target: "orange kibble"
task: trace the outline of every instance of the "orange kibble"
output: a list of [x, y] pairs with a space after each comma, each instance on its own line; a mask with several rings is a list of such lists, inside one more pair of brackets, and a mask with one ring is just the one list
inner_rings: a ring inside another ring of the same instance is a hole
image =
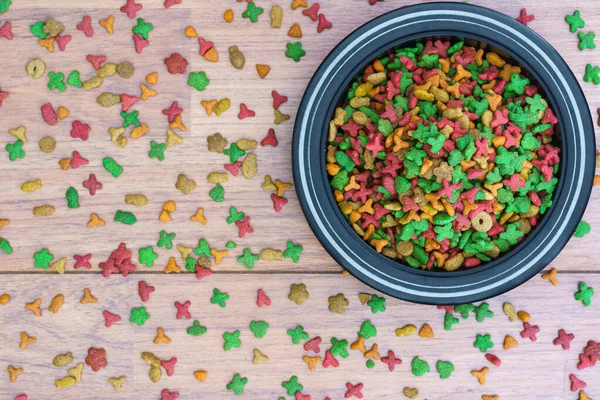
[[373, 68], [375, 72], [384, 72], [385, 70], [384, 66], [380, 60], [375, 60], [377, 61], [373, 62]]
[[344, 190], [347, 191], [354, 189], [360, 189], [360, 185], [356, 182], [355, 177], [356, 176], [351, 176], [351, 177], [348, 184], [344, 187]]
[[334, 198], [338, 203], [344, 200], [344, 196], [342, 192], [338, 190], [335, 190], [334, 193]]
[[164, 332], [163, 328], [159, 327], [158, 329], [157, 327], [157, 334], [153, 341], [154, 344], [170, 344], [172, 341]]
[[53, 37], [51, 37], [47, 39], [42, 39], [38, 40], [38, 44], [46, 49], [51, 52], [54, 52], [54, 44], [55, 38]]
[[185, 33], [185, 36], [190, 38], [194, 38], [198, 36], [197, 32], [194, 27], [190, 26], [188, 26], [185, 30], [184, 35]]
[[198, 208], [196, 214], [192, 215], [190, 218], [191, 221], [198, 222], [202, 223], [203, 225], [207, 223], [207, 221], [205, 217], [204, 216], [204, 211], [202, 208]]
[[357, 222], [361, 217], [361, 213], [357, 211], [354, 210], [350, 212], [349, 217], [350, 222], [353, 223]]
[[145, 134], [149, 132], [149, 128], [147, 124], [144, 123], [139, 126], [132, 129], [130, 133], [130, 137], [133, 139], [138, 139], [144, 136]]
[[477, 378], [478, 381], [480, 385], [484, 385], [486, 380], [486, 375], [489, 370], [489, 368], [487, 367], [483, 367], [483, 368], [479, 370], [475, 370], [471, 371], [471, 375]]
[[212, 115], [214, 109], [217, 105], [218, 104], [218, 100], [214, 99], [212, 100], [203, 100], [201, 101], [201, 105], [205, 108], [206, 112], [207, 115], [210, 116]]
[[105, 221], [99, 217], [96, 213], [91, 213], [90, 217], [90, 221], [88, 221], [87, 226], [89, 228], [91, 228], [105, 225]]
[[10, 295], [7, 293], [5, 293], [0, 296], [0, 305], [5, 305], [9, 303], [10, 299]]
[[297, 24], [292, 25], [289, 30], [288, 32], [288, 36], [295, 38], [302, 38], [302, 31], [300, 25], [296, 23]]
[[142, 100], [146, 100], [151, 97], [153, 97], [157, 95], [157, 91], [153, 90], [149, 88], [144, 84], [140, 84], [141, 93], [140, 98]]
[[264, 64], [256, 64], [256, 69], [258, 74], [261, 79], [263, 79], [267, 76], [271, 69], [272, 68], [268, 65]]
[[175, 257], [170, 257], [167, 265], [164, 270], [165, 275], [166, 274], [173, 273], [180, 273], [181, 271], [180, 267], [178, 266], [176, 262]]
[[454, 77], [453, 76], [454, 81], [458, 82], [462, 79], [465, 78], [469, 78], [473, 75], [460, 64], [458, 64], [456, 68], [456, 73]]
[[63, 158], [58, 161], [58, 163], [62, 170], [66, 170], [70, 167], [71, 161], [71, 159], [69, 158]]
[[443, 267], [443, 266], [448, 258], [449, 256], [448, 254], [437, 252], [439, 251], [435, 251], [434, 250], [433, 255], [436, 260], [439, 267]]
[[11, 365], [10, 364], [7, 368], [9, 375], [9, 379], [11, 383], [17, 382], [16, 381], [18, 376], [22, 374], [24, 370], [22, 369], [24, 368], [16, 368]]
[[557, 270], [556, 268], [552, 268], [550, 271], [541, 275], [542, 279], [547, 280], [554, 286], [556, 286], [558, 285], [558, 281], [556, 276], [557, 274]]
[[489, 95], [485, 97], [488, 101], [490, 110], [494, 112], [497, 110], [498, 105], [500, 105], [502, 101], [502, 96], [496, 94], [492, 96], [490, 95]]
[[377, 252], [381, 252], [382, 250], [389, 242], [387, 239], [372, 239], [370, 242], [371, 245], [374, 246]]
[[223, 258], [227, 256], [228, 254], [228, 250], [226, 249], [220, 251], [216, 249], [211, 248], [210, 253], [211, 251], [211, 253], [215, 259], [215, 264], [220, 265], [223, 259]]
[[97, 303], [98, 301], [98, 299], [93, 296], [89, 288], [84, 288], [84, 294], [80, 301], [80, 304]]
[[482, 89], [485, 90], [492, 90], [495, 86], [497, 82], [495, 79], [485, 84], [481, 85]]
[[37, 298], [34, 302], [25, 304], [25, 309], [32, 312], [36, 317], [40, 317], [42, 314], [40, 308], [41, 302], [41, 298]]
[[203, 382], [204, 382], [207, 376], [207, 372], [203, 370], [199, 370], [194, 372], [194, 376], [198, 381]]
[[363, 239], [366, 240], [368, 240], [373, 233], [375, 232], [375, 228], [374, 228], [373, 224], [369, 224], [369, 225], [366, 230], [364, 236], [363, 234]]
[[508, 350], [518, 346], [518, 343], [516, 339], [509, 335], [506, 335], [505, 337], [503, 346], [504, 350]]
[[350, 348], [353, 350], [357, 350], [364, 354], [366, 350], [364, 344], [365, 340], [363, 336], [358, 336], [357, 340], [350, 345]]
[[100, 27], [101, 25], [105, 29], [108, 34], [113, 34], [113, 26], [115, 18], [113, 15], [110, 15], [107, 19], [101, 20], [99, 21]]
[[187, 130], [186, 126], [183, 124], [181, 115], [177, 115], [174, 120], [169, 126], [172, 129], [177, 129], [184, 132]]
[[450, 64], [451, 64], [449, 59], [447, 58], [440, 58], [438, 61], [442, 67], [442, 71], [445, 73], [447, 73], [449, 72]]
[[498, 148], [504, 145], [506, 138], [505, 136], [497, 136], [492, 139], [492, 143], [494, 147]]
[[215, 63], [219, 61], [219, 58], [217, 50], [216, 51], [215, 47], [211, 47], [210, 49], [205, 52], [204, 56], [203, 56], [205, 60]]
[[21, 341], [19, 347], [21, 349], [26, 349], [28, 345], [33, 344], [37, 342], [36, 338], [32, 336], [30, 336], [25, 332], [21, 332], [20, 335]]
[[357, 210], [361, 213], [367, 213], [371, 215], [375, 214], [375, 211], [373, 207], [372, 208], [373, 200], [374, 199], [370, 198]]
[[170, 201], [165, 202], [163, 206], [162, 207], [163, 210], [168, 212], [172, 212], [176, 211], [176, 204], [174, 201], [170, 200]]
[[478, 66], [481, 66], [483, 62], [483, 60], [484, 50], [480, 48], [481, 49], [478, 49], [475, 56], [474, 55], [474, 60]]
[[518, 311], [517, 315], [520, 320], [524, 322], [529, 322], [531, 317], [530, 318], [530, 314], [525, 311], [521, 310], [519, 311]]
[[169, 212], [164, 210], [162, 210], [158, 218], [160, 222], [168, 222], [172, 221], [172, 219]]
[[594, 178], [593, 182], [593, 186], [596, 186], [600, 184], [600, 175], [595, 175]]
[[145, 79], [148, 84], [150, 84], [155, 85], [158, 81], [158, 72], [153, 72], [149, 74], [148, 74]]
[[340, 168], [341, 167], [337, 164], [333, 163], [328, 163], [326, 166], [327, 171], [329, 175], [334, 176], [339, 172]]
[[308, 366], [310, 371], [315, 371], [316, 368], [322, 360], [322, 357], [318, 356], [312, 357], [305, 355], [304, 355], [302, 359]]
[[70, 111], [65, 107], [61, 106], [59, 106], [57, 110], [57, 114], [59, 118], [60, 119], [64, 119], [70, 115]]
[[307, 6], [308, 8], [308, 3], [304, 0], [293, 0], [291, 6], [292, 10], [294, 10], [300, 7], [306, 8]]
[[229, 23], [233, 22], [234, 18], [234, 13], [232, 9], [227, 9], [224, 14], [224, 20], [228, 23]]
[[428, 324], [424, 324], [419, 331], [418, 335], [423, 338], [434, 338], [434, 333], [430, 325]]
[[364, 357], [367, 358], [373, 358], [376, 360], [380, 360], [381, 358], [379, 353], [378, 352], [378, 346], [375, 342], [372, 346], [373, 347], [369, 350], [364, 352]]

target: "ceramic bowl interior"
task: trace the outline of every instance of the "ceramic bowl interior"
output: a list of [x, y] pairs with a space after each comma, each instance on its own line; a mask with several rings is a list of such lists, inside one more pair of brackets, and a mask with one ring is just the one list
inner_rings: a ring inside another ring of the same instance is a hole
[[[372, 20], [349, 35], [324, 60], [307, 87], [296, 118], [292, 153], [295, 185], [303, 211], [314, 233], [324, 247], [337, 262], [359, 279], [386, 294], [411, 301], [430, 304], [456, 304], [477, 301], [497, 295], [518, 286], [536, 274], [555, 258], [570, 238], [582, 216], [591, 191], [595, 165], [595, 143], [593, 123], [581, 88], [566, 63], [551, 45], [533, 31], [508, 16], [486, 8], [460, 3], [430, 3], [400, 8]], [[353, 231], [334, 200], [325, 166], [325, 154], [328, 124], [334, 110], [353, 79], [369, 62], [389, 49], [430, 37], [462, 37], [467, 44], [484, 43], [491, 49], [521, 65], [537, 83], [559, 120], [559, 132], [556, 139], [561, 149], [561, 165], [558, 176], [559, 182], [553, 196], [553, 204], [526, 239], [500, 257], [480, 267], [452, 272], [418, 270], [381, 255]]]

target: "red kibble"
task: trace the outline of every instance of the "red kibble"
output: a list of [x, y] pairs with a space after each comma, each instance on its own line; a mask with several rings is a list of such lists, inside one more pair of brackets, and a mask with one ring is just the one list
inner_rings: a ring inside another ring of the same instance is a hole
[[174, 373], [174, 369], [177, 362], [177, 359], [178, 358], [174, 357], [169, 360], [161, 360], [161, 365], [166, 371], [168, 376], [172, 376]]
[[279, 95], [277, 91], [273, 90], [271, 94], [272, 94], [273, 100], [273, 107], [274, 109], [278, 109], [280, 105], [286, 102], [287, 102], [288, 98], [287, 96]]
[[260, 307], [265, 306], [269, 306], [271, 305], [271, 301], [267, 295], [265, 293], [263, 289], [258, 289], [257, 294], [257, 306]]
[[326, 19], [325, 15], [323, 14], [319, 14], [318, 17], [318, 21], [317, 32], [320, 33], [324, 30], [327, 29], [331, 29], [332, 27], [332, 23]]
[[253, 233], [254, 231], [252, 227], [250, 225], [250, 217], [246, 216], [243, 220], [239, 221], [235, 221], [235, 225], [238, 227], [239, 231], [239, 237], [242, 238], [244, 237], [246, 233]]
[[55, 38], [55, 42], [57, 43], [60, 50], [61, 51], [65, 51], [66, 49], [67, 44], [71, 41], [72, 37], [71, 35], [64, 35], [66, 36], [57, 35]]
[[174, 101], [168, 109], [163, 109], [162, 112], [163, 114], [168, 116], [168, 120], [170, 124], [171, 123], [175, 120], [176, 116], [182, 114], [183, 110], [183, 109], [178, 107], [178, 102]]
[[536, 334], [539, 333], [540, 329], [537, 325], [532, 325], [528, 322], [523, 322], [523, 324], [524, 330], [520, 333], [521, 337], [525, 338], [529, 338], [529, 339], [534, 342], [538, 339], [537, 338]]
[[12, 31], [11, 33], [11, 28], [12, 26], [10, 21], [7, 21], [0, 30], [0, 37], [4, 37], [8, 39], [8, 40], [12, 40], [13, 38]]
[[211, 269], [209, 268], [205, 268], [200, 266], [196, 266], [195, 271], [196, 269], [196, 278], [200, 280], [201, 279], [212, 274], [213, 273]]
[[239, 168], [241, 167], [242, 163], [241, 161], [237, 161], [237, 162], [230, 164], [224, 164], [224, 168], [228, 171], [234, 176], [237, 176], [239, 173]]
[[71, 163], [70, 165], [72, 169], [77, 169], [79, 166], [88, 165], [89, 163], [88, 159], [82, 157], [78, 151], [73, 151], [72, 154]]
[[210, 41], [206, 41], [204, 38], [200, 37], [198, 37], [198, 41], [200, 48], [199, 52], [200, 56], [204, 56], [207, 51], [213, 47], [214, 47], [214, 43]]
[[2, 103], [4, 99], [5, 99], [9, 96], [9, 92], [3, 91], [0, 90], [0, 107], [2, 107]]
[[344, 396], [346, 398], [355, 397], [359, 398], [363, 398], [361, 391], [364, 385], [361, 383], [354, 385], [353, 386], [350, 382], [346, 383], [347, 391]]
[[84, 362], [91, 367], [94, 372], [96, 372], [107, 365], [106, 351], [102, 348], [96, 348], [92, 347], [88, 349], [88, 354]]
[[492, 354], [488, 353], [486, 355], [485, 353], [485, 358], [491, 363], [496, 366], [499, 367], [501, 366], [501, 360], [496, 356]]
[[330, 350], [327, 350], [326, 353], [325, 358], [322, 363], [322, 365], [326, 368], [331, 367], [329, 366], [338, 367], [339, 365], [339, 363], [331, 353]]
[[320, 336], [317, 336], [304, 344], [304, 350], [307, 351], [312, 351], [316, 354], [320, 353], [320, 344], [322, 340]]
[[533, 21], [535, 19], [535, 15], [531, 14], [527, 14], [527, 12], [526, 8], [522, 8], [520, 11], [520, 13], [519, 17], [516, 18], [516, 20], [527, 26], [529, 22]]
[[77, 269], [82, 268], [91, 269], [91, 265], [90, 260], [93, 254], [89, 253], [87, 254], [82, 256], [78, 255], [74, 255], [73, 257], [75, 260], [74, 268]]
[[103, 310], [103, 315], [105, 319], [105, 325], [107, 328], [111, 327], [113, 323], [119, 322], [122, 318], [118, 315], [114, 314], [107, 310]]
[[169, 8], [174, 5], [181, 4], [182, 2], [182, 0], [165, 0], [164, 5], [165, 8]]
[[135, 18], [136, 16], [137, 11], [141, 10], [143, 8], [142, 4], [139, 4], [135, 3], [135, 0], [127, 0], [125, 5], [120, 8], [120, 12], [126, 13], [129, 18]]
[[586, 382], [583, 381], [577, 378], [574, 374], [569, 374], [569, 378], [571, 382], [571, 386], [570, 388], [572, 392], [576, 392], [581, 389], [583, 389], [587, 386]]
[[88, 180], [83, 182], [83, 187], [89, 190], [90, 195], [93, 196], [96, 194], [97, 190], [101, 190], [103, 186], [102, 183], [97, 181], [95, 174], [90, 174]]
[[178, 53], [172, 53], [170, 57], [163, 59], [169, 73], [174, 74], [184, 74], [186, 70], [188, 65], [188, 61], [182, 56]]
[[149, 41], [141, 37], [140, 35], [135, 34], [133, 35], [134, 45], [135, 49], [138, 54], [141, 54], [144, 48], [150, 45]]
[[74, 138], [79, 138], [85, 141], [88, 140], [91, 127], [88, 125], [81, 122], [77, 120], [76, 120], [72, 122], [72, 129], [70, 135]]
[[306, 9], [302, 11], [302, 14], [309, 17], [312, 21], [316, 22], [317, 21], [317, 17], [320, 6], [320, 4], [318, 3], [314, 3], [311, 7]]
[[177, 392], [171, 392], [167, 389], [163, 389], [161, 392], [161, 399], [159, 400], [175, 400], [179, 397], [179, 393]]
[[136, 96], [130, 96], [126, 94], [121, 94], [122, 110], [123, 111], [127, 111], [131, 106], [139, 101], [139, 98]]
[[100, 56], [86, 55], [86, 60], [91, 63], [94, 69], [97, 70], [100, 68], [102, 63], [106, 61], [106, 56]]
[[[55, 111], [50, 103], [47, 103], [41, 106], [42, 119], [47, 123], [47, 124], [52, 126], [57, 124], [58, 120], [58, 117], [56, 111]], [[1, 104], [2, 99], [1, 95], [1, 91], [0, 93], [0, 106]]]
[[191, 304], [191, 300], [190, 302], [189, 300], [182, 304], [177, 301], [174, 304], [177, 309], [176, 318], [179, 319], [183, 318], [190, 319], [191, 315], [189, 311], [189, 308]]
[[149, 285], [144, 281], [139, 281], [138, 286], [138, 292], [139, 296], [142, 301], [142, 302], [146, 302], [150, 299], [150, 294], [154, 292], [155, 291], [155, 287]]
[[392, 350], [388, 350], [388, 356], [386, 357], [382, 357], [381, 360], [384, 363], [388, 365], [389, 371], [394, 371], [396, 365], [398, 365], [402, 364], [402, 360], [398, 358], [396, 358], [394, 353]]
[[241, 103], [240, 106], [240, 111], [238, 115], [238, 118], [241, 120], [246, 118], [253, 117], [255, 116], [255, 112], [247, 108], [247, 106], [243, 103]]
[[268, 145], [275, 147], [279, 144], [276, 138], [274, 129], [270, 128], [266, 137], [259, 143], [264, 147]]
[[573, 334], [566, 333], [565, 329], [560, 329], [558, 332], [558, 337], [553, 340], [553, 344], [556, 345], [561, 345], [564, 350], [566, 350], [570, 349], [570, 342], [575, 339], [575, 335]]
[[89, 16], [84, 16], [82, 21], [80, 24], [76, 25], [76, 29], [84, 32], [87, 37], [92, 37], [94, 32], [92, 27], [91, 24], [91, 17]]
[[281, 212], [283, 206], [287, 204], [288, 200], [284, 197], [278, 196], [276, 194], [272, 193], [270, 197], [273, 203], [273, 205], [275, 212]]

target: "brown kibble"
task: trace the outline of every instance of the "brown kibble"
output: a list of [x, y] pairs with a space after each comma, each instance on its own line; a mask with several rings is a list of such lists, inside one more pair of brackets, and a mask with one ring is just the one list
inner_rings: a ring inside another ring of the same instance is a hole
[[328, 297], [328, 301], [329, 305], [328, 306], [329, 311], [334, 312], [339, 314], [343, 314], [344, 313], [346, 308], [349, 304], [349, 302], [342, 293], [338, 293], [337, 295]]
[[309, 294], [306, 289], [306, 285], [302, 283], [300, 284], [291, 284], [290, 288], [290, 292], [288, 295], [289, 300], [294, 302], [298, 305], [301, 305], [305, 300], [309, 298]]
[[117, 65], [117, 72], [119, 76], [125, 79], [129, 79], [130, 78], [134, 75], [135, 71], [135, 69], [134, 65], [130, 62], [126, 61], [123, 61]]
[[234, 18], [234, 13], [232, 9], [227, 9], [224, 14], [224, 18], [225, 22], [229, 23], [233, 22]]
[[257, 156], [253, 153], [249, 153], [244, 159], [242, 163], [241, 168], [242, 173], [245, 178], [249, 179], [253, 178], [256, 174], [257, 170]]
[[448, 271], [454, 271], [461, 267], [464, 261], [464, 256], [460, 253], [459, 253], [445, 261], [443, 268]]
[[188, 194], [192, 191], [197, 187], [197, 183], [193, 180], [188, 178], [185, 174], [179, 174], [178, 179], [175, 185], [175, 187], [183, 193]]
[[239, 70], [243, 69], [243, 68], [245, 64], [245, 58], [243, 54], [239, 49], [237, 46], [232, 46], [230, 47], [229, 48], [229, 58], [231, 65], [235, 68]]
[[80, 382], [82, 378], [82, 375], [84, 364], [83, 362], [79, 362], [75, 367], [71, 368], [67, 371], [69, 375], [75, 378], [76, 382]]
[[115, 105], [121, 103], [121, 96], [117, 94], [109, 93], [111, 92], [104, 92], [98, 96], [96, 102], [97, 100], [97, 103], [104, 107], [110, 107]]
[[64, 367], [73, 362], [73, 356], [71, 352], [69, 352], [64, 354], [60, 354], [54, 357], [52, 364], [57, 367]]
[[511, 303], [507, 302], [505, 302], [502, 307], [503, 311], [507, 317], [508, 317], [510, 322], [515, 322], [518, 318], [518, 316], [515, 308]]
[[205, 268], [211, 268], [212, 264], [212, 262], [204, 255], [200, 255], [198, 258], [197, 263], [200, 267]]
[[108, 62], [96, 71], [97, 75], [101, 77], [109, 77], [114, 76], [117, 72], [117, 64], [110, 62]]
[[271, 27], [276, 29], [280, 28], [282, 24], [283, 12], [282, 8], [278, 5], [274, 5], [271, 9], [270, 11]]
[[129, 205], [144, 206], [147, 204], [148, 200], [146, 196], [142, 194], [127, 194], [125, 197], [125, 203]]
[[0, 305], [5, 305], [9, 303], [10, 299], [10, 295], [7, 293], [2, 293], [4, 294], [0, 295]]
[[64, 32], [64, 25], [63, 25], [52, 18], [49, 18], [45, 20], [45, 24], [43, 28], [43, 31], [51, 37], [55, 37], [60, 34]]
[[144, 352], [141, 354], [141, 358], [146, 362], [154, 366], [160, 366], [161, 362], [161, 360], [152, 353], [150, 352]]
[[264, 64], [256, 64], [256, 69], [258, 74], [261, 79], [263, 79], [267, 76], [271, 69], [272, 68], [268, 65]]
[[214, 134], [207, 137], [208, 146], [208, 150], [211, 152], [223, 153], [224, 150], [228, 143], [228, 141], [218, 132]]
[[413, 388], [405, 387], [403, 390], [403, 392], [404, 396], [410, 399], [415, 399], [418, 397], [419, 393], [419, 392], [417, 388]]
[[423, 338], [434, 338], [434, 333], [430, 325], [428, 324], [424, 324], [419, 331], [419, 336]]
[[237, 147], [241, 150], [247, 151], [246, 150], [256, 149], [258, 144], [259, 143], [255, 140], [247, 139], [241, 139], [236, 142]]
[[40, 206], [37, 206], [33, 208], [33, 215], [37, 217], [40, 216], [45, 216], [45, 217], [54, 215], [55, 210], [54, 206], [49, 205], [44, 205]]
[[302, 31], [300, 25], [296, 23], [297, 24], [292, 25], [289, 30], [288, 32], [288, 36], [295, 38], [302, 38]]
[[219, 172], [215, 171], [210, 173], [207, 178], [208, 182], [215, 184], [223, 183], [228, 181], [229, 176], [227, 172]]
[[277, 186], [273, 183], [272, 179], [269, 175], [265, 175], [263, 183], [260, 187], [264, 190], [270, 190], [275, 191], [277, 190]]
[[64, 295], [60, 294], [54, 296], [48, 309], [48, 310], [54, 314], [56, 314], [59, 310], [64, 304], [65, 300], [64, 299]]
[[188, 66], [188, 62], [181, 54], [177, 53], [172, 53], [170, 56], [164, 59], [164, 63], [166, 66], [169, 73], [174, 74], [184, 74]]
[[283, 256], [283, 254], [281, 250], [274, 249], [270, 248], [266, 248], [260, 251], [260, 258], [263, 260], [278, 261], [282, 260]]
[[93, 296], [89, 288], [84, 288], [84, 294], [80, 301], [81, 304], [96, 303], [98, 302], [98, 299]]
[[279, 110], [275, 109], [274, 112], [275, 120], [274, 118], [274, 122], [277, 126], [278, 125], [290, 119], [290, 115], [281, 113]]
[[472, 225], [475, 230], [481, 232], [486, 232], [490, 230], [493, 224], [491, 216], [486, 212], [482, 211], [473, 217], [471, 220]]
[[39, 147], [42, 152], [47, 153], [51, 153], [55, 150], [56, 146], [56, 140], [51, 137], [47, 136], [40, 139], [39, 143]]
[[41, 302], [41, 298], [37, 298], [34, 302], [25, 304], [25, 309], [32, 312], [36, 317], [40, 317], [42, 314], [40, 308]]
[[363, 305], [367, 304], [367, 303], [370, 299], [371, 298], [371, 294], [365, 293], [359, 293], [358, 295], [360, 303]]
[[9, 379], [11, 383], [17, 382], [16, 381], [18, 376], [22, 374], [24, 370], [22, 369], [24, 368], [16, 368], [11, 365], [10, 364], [7, 368], [9, 375]]

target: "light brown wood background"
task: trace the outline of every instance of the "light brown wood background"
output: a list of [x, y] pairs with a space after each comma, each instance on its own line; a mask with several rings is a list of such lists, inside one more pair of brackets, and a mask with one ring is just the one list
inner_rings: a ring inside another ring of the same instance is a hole
[[[259, 189], [265, 174], [291, 183], [291, 143], [294, 117], [306, 83], [323, 58], [344, 36], [369, 19], [410, 2], [388, 0], [371, 7], [364, 1], [321, 0], [321, 10], [335, 27], [318, 35], [315, 23], [290, 7], [291, 1], [257, 1], [266, 11], [255, 25], [240, 17], [246, 5], [232, 1], [187, 0], [165, 11], [160, 0], [143, 0], [139, 16], [154, 24], [149, 46], [140, 56], [134, 52], [130, 29], [135, 23], [118, 10], [125, 1], [108, 0], [93, 3], [73, 0], [15, 1], [9, 12], [0, 16], [0, 23], [12, 21], [15, 40], [0, 39], [0, 89], [11, 92], [0, 110], [0, 149], [15, 139], [6, 131], [24, 124], [27, 128], [26, 158], [10, 164], [3, 150], [0, 159], [0, 217], [12, 220], [0, 233], [16, 249], [12, 256], [0, 255], [0, 293], [9, 292], [13, 301], [0, 309], [0, 397], [10, 399], [25, 391], [30, 399], [157, 398], [164, 387], [180, 391], [182, 399], [217, 399], [234, 398], [224, 387], [234, 373], [249, 377], [245, 398], [268, 399], [285, 395], [279, 383], [295, 373], [313, 398], [343, 399], [346, 381], [364, 383], [366, 399], [399, 399], [403, 386], [419, 387], [423, 399], [468, 399], [496, 393], [503, 399], [576, 399], [569, 390], [568, 374], [574, 372], [588, 383], [588, 396], [600, 397], [600, 369], [576, 372], [577, 355], [589, 339], [600, 340], [598, 306], [586, 308], [572, 299], [579, 280], [599, 288], [597, 233], [573, 239], [553, 264], [560, 270], [560, 287], [554, 288], [538, 277], [518, 289], [489, 302], [497, 318], [478, 325], [472, 318], [449, 332], [442, 331], [443, 311], [390, 299], [387, 313], [374, 315], [358, 301], [357, 292], [374, 292], [352, 277], [341, 275], [341, 269], [322, 249], [306, 224], [293, 190], [286, 193], [289, 202], [279, 214], [273, 212], [269, 193]], [[175, 243], [194, 247], [199, 238], [206, 238], [213, 247], [222, 248], [230, 238], [239, 244], [209, 278], [199, 282], [189, 274], [165, 276], [160, 273], [171, 255], [184, 267], [177, 250], [157, 250], [160, 256], [152, 270], [143, 266], [132, 276], [105, 279], [96, 274], [97, 267], [122, 240], [133, 250], [156, 243], [160, 229], [178, 233]], [[311, 374], [302, 360], [302, 346], [292, 345], [285, 332], [300, 322], [312, 336], [354, 338], [361, 322], [369, 317], [378, 328], [381, 354], [392, 348], [405, 362], [392, 373], [382, 364], [368, 371], [360, 354], [355, 352], [336, 369], [321, 368]], [[600, 64], [600, 50], [581, 52], [563, 17], [577, 7], [586, 21], [585, 32], [600, 27], [600, 15], [595, 1], [553, 2], [532, 0], [507, 2], [472, 1], [517, 17], [521, 6], [537, 16], [530, 26], [557, 48], [581, 80], [586, 63]], [[206, 175], [228, 161], [224, 156], [206, 151], [206, 136], [219, 131], [231, 142], [241, 138], [262, 139], [273, 126], [280, 146], [256, 149], [260, 165], [256, 179], [232, 178], [225, 185], [225, 202], [218, 204], [209, 199]], [[94, 75], [85, 55], [106, 55], [111, 62], [130, 60], [137, 68], [133, 79], [107, 78], [100, 89], [87, 92], [70, 88], [63, 94], [46, 90], [47, 78], [33, 80], [24, 73], [27, 60], [42, 57], [49, 71], [80, 71], [84, 80]], [[102, 91], [137, 95], [147, 73], [159, 72], [158, 96], [135, 105], [151, 132], [121, 148], [111, 143], [107, 128], [121, 124], [118, 106], [106, 110], [94, 102]], [[91, 345], [108, 349], [109, 366], [95, 374], [86, 366], [83, 382], [67, 390], [55, 390], [52, 383], [66, 373], [50, 365], [54, 355], [71, 350], [79, 362]], [[500, 310], [505, 300], [530, 313], [542, 330], [537, 343], [525, 343], [506, 353], [501, 346], [505, 333], [517, 337], [521, 327], [509, 323]], [[165, 141], [167, 122], [161, 111], [174, 101], [184, 108], [184, 144], [167, 149], [163, 163], [147, 158], [150, 140]], [[284, 249], [287, 239], [305, 246], [300, 263], [259, 261], [251, 272], [234, 261], [246, 246], [256, 253], [265, 246]], [[29, 24], [52, 16], [74, 37], [65, 52], [48, 53], [29, 32]], [[186, 85], [187, 75], [168, 75], [162, 60], [177, 51], [190, 61], [188, 71], [205, 71], [212, 83], [204, 93], [194, 92]], [[140, 358], [141, 351], [152, 351], [161, 357], [178, 356], [176, 374], [153, 385], [148, 378], [146, 365]], [[141, 328], [126, 322], [130, 308], [140, 306], [136, 283], [143, 278], [158, 289], [147, 305], [152, 318]], [[457, 370], [449, 380], [441, 381], [435, 372], [416, 379], [410, 372], [410, 359], [418, 354], [434, 366], [437, 359], [453, 361]], [[63, 276], [33, 268], [33, 253], [46, 246], [57, 258], [68, 257], [67, 273]], [[192, 300], [191, 314], [210, 330], [198, 339], [184, 333], [190, 322], [175, 319], [174, 301]], [[288, 28], [295, 22], [301, 24], [306, 57], [298, 64], [284, 56]], [[67, 302], [59, 314], [34, 318], [23, 306], [41, 296], [45, 311], [55, 293], [64, 293]], [[188, 24], [216, 45], [221, 61], [213, 65], [198, 55], [198, 42], [182, 34]], [[496, 346], [493, 352], [503, 360], [502, 368], [492, 367], [472, 345], [476, 333], [491, 333]], [[238, 240], [235, 226], [224, 223], [231, 205], [251, 216], [255, 233]], [[409, 322], [418, 325], [431, 323], [436, 339], [396, 338], [393, 330]], [[52, 128], [43, 123], [39, 109], [46, 102], [70, 108], [71, 116]], [[221, 117], [207, 117], [199, 100], [229, 97], [233, 107]], [[279, 110], [292, 116], [292, 120], [275, 127], [270, 92], [274, 89], [290, 98]], [[287, 300], [290, 283], [306, 282], [311, 298], [301, 307]], [[91, 164], [63, 172], [56, 163], [77, 149]], [[550, 343], [560, 327], [577, 334], [570, 351], [563, 351]], [[223, 353], [221, 334], [240, 328], [243, 348]], [[327, 310], [327, 298], [341, 292], [351, 301], [342, 317]], [[70, 138], [71, 121], [77, 119], [93, 126], [88, 142]], [[251, 319], [264, 319], [272, 326], [264, 340], [252, 338], [247, 326]], [[227, 47], [236, 44], [246, 56], [246, 67], [240, 72], [229, 65]], [[94, 272], [74, 271], [72, 254], [93, 253]], [[124, 165], [125, 173], [116, 180], [102, 169], [101, 160], [109, 155]], [[199, 188], [185, 196], [173, 187], [180, 172], [197, 181]], [[285, 12], [281, 30], [270, 29], [268, 14], [271, 4], [279, 3]], [[231, 294], [226, 310], [211, 305], [208, 300], [214, 286]], [[594, 120], [600, 101], [600, 89], [582, 82]], [[135, 212], [139, 222], [131, 227], [111, 222], [117, 209]], [[598, 192], [593, 193], [584, 219], [595, 227], [599, 225]], [[80, 183], [93, 172], [105, 186], [92, 198]], [[79, 189], [82, 208], [69, 210], [63, 196], [69, 185]], [[169, 199], [178, 203], [171, 223], [158, 222], [161, 205]], [[53, 155], [41, 153], [36, 142], [48, 134], [59, 142]], [[123, 316], [123, 321], [109, 329], [104, 328], [101, 312], [106, 308]], [[257, 309], [254, 302], [257, 288], [263, 287], [274, 302], [270, 308]], [[32, 207], [50, 203], [58, 209], [51, 218], [33, 218]], [[123, 203], [127, 193], [145, 193], [150, 203], [140, 208]], [[91, 15], [95, 35], [89, 38], [75, 28], [84, 15]], [[480, 387], [468, 371], [490, 365], [488, 383]], [[157, 326], [162, 326], [174, 342], [170, 345], [152, 345]], [[24, 350], [17, 349], [21, 330], [37, 337], [39, 342]], [[23, 194], [21, 183], [39, 178], [43, 180], [44, 190]], [[97, 22], [111, 14], [115, 16], [115, 35], [109, 36]], [[264, 365], [251, 364], [253, 347], [258, 347], [272, 359]], [[98, 304], [79, 305], [83, 288], [88, 286], [99, 300]], [[128, 379], [121, 392], [114, 392], [106, 379], [125, 374]], [[102, 228], [85, 228], [91, 212], [97, 212], [108, 224]], [[13, 385], [8, 382], [7, 365], [21, 366], [26, 370]], [[256, 117], [241, 121], [236, 118], [241, 101], [256, 112]], [[189, 222], [197, 207], [204, 207], [208, 225]], [[266, 63], [273, 68], [265, 81], [258, 78], [254, 65]], [[191, 373], [197, 369], [208, 369], [207, 381], [199, 384]], [[221, 16], [228, 7], [235, 11], [235, 21], [227, 25]]]

